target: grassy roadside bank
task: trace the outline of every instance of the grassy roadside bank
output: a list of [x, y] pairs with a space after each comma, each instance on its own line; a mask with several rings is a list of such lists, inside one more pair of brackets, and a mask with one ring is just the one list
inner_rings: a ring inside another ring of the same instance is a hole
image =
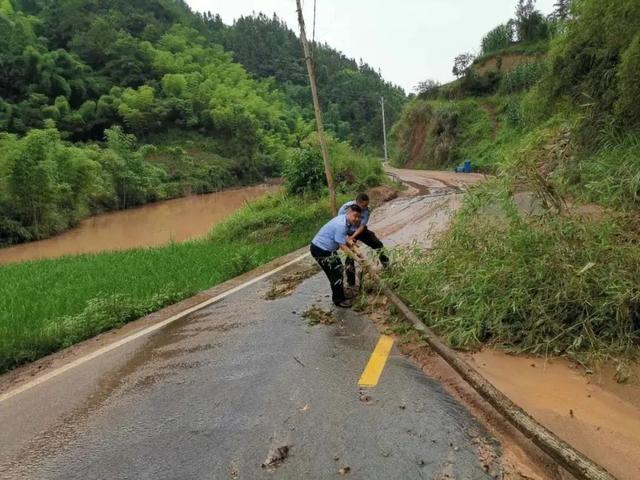
[[[462, 209], [456, 214], [451, 229], [439, 239], [431, 250], [411, 249], [398, 251], [396, 265], [387, 279], [417, 313], [456, 348], [472, 349], [491, 343], [512, 352], [549, 356], [564, 355], [592, 366], [612, 358], [617, 367], [616, 378], [623, 383], [630, 378], [629, 362], [640, 357], [640, 255], [638, 231], [638, 136], [605, 137], [597, 148], [589, 150], [580, 144], [581, 126], [573, 111], [560, 111], [547, 119], [529, 110], [537, 91], [524, 95], [496, 96], [451, 102], [446, 107], [458, 115], [455, 158], [474, 158], [475, 165], [494, 174], [497, 178], [467, 191]], [[431, 103], [433, 123], [442, 116], [437, 103]], [[411, 142], [398, 145], [408, 154], [413, 152]], [[432, 158], [427, 150], [424, 158]]]
[[451, 227], [429, 251], [418, 248], [396, 251], [396, 264], [387, 277], [392, 286], [424, 320], [456, 348], [473, 349], [483, 344], [499, 345], [507, 351], [547, 356], [566, 355], [588, 365], [612, 358], [619, 363], [618, 379], [624, 380], [627, 373], [627, 361], [637, 357], [640, 338], [640, 251], [637, 247], [637, 235], [627, 229], [622, 217], [604, 214], [595, 220], [574, 212], [561, 216], [545, 214], [530, 216], [522, 213], [506, 189], [501, 191], [499, 181], [476, 187], [466, 198]]
[[331, 216], [328, 199], [307, 198], [277, 194], [251, 203], [211, 230], [207, 239], [160, 247], [19, 263], [0, 267], [0, 373], [135, 319], [211, 287], [307, 244], [314, 233]]
[[629, 377], [629, 362], [640, 357], [640, 239], [638, 232], [640, 205], [640, 114], [637, 77], [640, 70], [640, 3], [627, 0], [586, 0], [572, 3], [571, 14], [558, 22], [544, 58], [510, 69], [479, 76], [468, 70], [456, 84], [442, 87], [426, 82], [428, 88], [409, 104], [391, 132], [401, 165], [430, 165], [448, 168], [468, 158], [476, 168], [495, 175], [495, 180], [470, 190], [450, 229], [430, 251], [404, 251], [399, 254], [398, 266], [390, 279], [417, 312], [455, 346], [469, 349], [481, 344], [497, 344], [511, 351], [548, 355], [565, 355], [592, 365], [611, 357], [618, 364], [617, 379], [623, 381]]

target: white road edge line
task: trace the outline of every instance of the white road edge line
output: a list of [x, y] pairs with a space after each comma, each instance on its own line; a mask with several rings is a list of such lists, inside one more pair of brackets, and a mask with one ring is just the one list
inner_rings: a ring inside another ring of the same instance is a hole
[[310, 255], [310, 253], [306, 253], [276, 268], [207, 300], [170, 317], [158, 323], [137, 332], [75, 360], [66, 365], [58, 368], [18, 387], [4, 394], [0, 395], [0, 403], [5, 401], [51, 379], [102, 355], [118, 348], [137, 339], [156, 331], [196, 311], [223, 299], [228, 296], [268, 277], [288, 267], [297, 263]]

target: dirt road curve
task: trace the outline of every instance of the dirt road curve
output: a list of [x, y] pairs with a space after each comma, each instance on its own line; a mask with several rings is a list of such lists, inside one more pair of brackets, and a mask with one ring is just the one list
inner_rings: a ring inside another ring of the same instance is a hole
[[[157, 322], [165, 313], [138, 322], [0, 379], [0, 426], [0, 478], [46, 479], [244, 479], [263, 478], [320, 479], [344, 476], [360, 479], [485, 479], [498, 475], [499, 447], [487, 432], [431, 378], [394, 348], [376, 386], [363, 390], [357, 384], [380, 336], [368, 318], [351, 311], [335, 310], [330, 304], [326, 279], [319, 273], [301, 283], [290, 296], [270, 301], [263, 299], [271, 286], [293, 272], [307, 269], [311, 261], [306, 260], [242, 289], [151, 334], [126, 342], [127, 336]], [[480, 179], [474, 176], [392, 170], [395, 175], [432, 190], [432, 197], [402, 197], [375, 211], [373, 226], [389, 244], [429, 241], [430, 235], [446, 226], [449, 212], [460, 203], [459, 188]], [[312, 326], [301, 314], [314, 305], [334, 313], [334, 324]], [[84, 362], [78, 362], [98, 346], [108, 345], [114, 338], [122, 341], [120, 347]], [[38, 380], [74, 360], [78, 365], [45, 381]], [[287, 450], [282, 461], [262, 467], [263, 462]], [[238, 279], [215, 289], [217, 293], [239, 285]], [[198, 301], [213, 294], [205, 291]]]
[[386, 166], [385, 171], [392, 176], [415, 188], [421, 194], [428, 194], [433, 195], [441, 193], [450, 193], [456, 191], [463, 191], [464, 189], [485, 179], [486, 175], [477, 173], [460, 174], [449, 171], [436, 171], [416, 170], [398, 169], [390, 166]]

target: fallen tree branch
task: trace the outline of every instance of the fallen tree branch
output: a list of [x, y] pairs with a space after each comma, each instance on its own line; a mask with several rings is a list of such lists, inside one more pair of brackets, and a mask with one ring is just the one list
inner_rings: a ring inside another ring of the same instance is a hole
[[516, 428], [562, 467], [577, 478], [587, 480], [616, 480], [613, 476], [602, 467], [575, 449], [537, 421], [513, 402], [483, 377], [470, 364], [465, 361], [452, 349], [442, 342], [420, 319], [378, 276], [364, 255], [355, 246], [352, 256], [359, 262], [363, 269], [391, 302], [397, 307], [402, 316], [412, 323], [415, 329], [422, 333], [425, 339], [432, 349], [439, 355], [477, 392]]

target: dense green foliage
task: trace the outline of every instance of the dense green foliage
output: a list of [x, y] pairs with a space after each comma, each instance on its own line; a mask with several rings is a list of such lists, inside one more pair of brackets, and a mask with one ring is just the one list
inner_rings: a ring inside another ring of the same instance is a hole
[[277, 195], [251, 203], [211, 230], [209, 239], [151, 248], [12, 264], [0, 267], [0, 372], [60, 349], [180, 300], [251, 269], [263, 263], [307, 244], [314, 233], [330, 215], [329, 201]]
[[499, 25], [489, 32], [483, 38], [481, 42], [481, 53], [484, 55], [499, 51], [509, 47], [514, 43], [514, 29], [513, 20], [507, 23]]
[[550, 109], [564, 98], [579, 106], [584, 117], [583, 140], [595, 139], [599, 133], [613, 123], [619, 126], [637, 127], [640, 119], [640, 104], [637, 100], [638, 84], [636, 74], [640, 69], [640, 44], [638, 38], [640, 27], [640, 3], [634, 0], [581, 0], [574, 3], [574, 15], [567, 21], [564, 34], [557, 39], [550, 53], [551, 61], [551, 71], [544, 85], [550, 94]]
[[[279, 19], [260, 15], [241, 18], [232, 26], [223, 25], [219, 16], [194, 14], [181, 0], [145, 0], [141, 2], [64, 0], [49, 2], [38, 0], [0, 0], [0, 187], [0, 245], [42, 238], [63, 231], [90, 214], [193, 193], [207, 193], [224, 187], [255, 182], [281, 173], [285, 161], [305, 142], [313, 128], [307, 77], [299, 40]], [[383, 80], [368, 64], [357, 64], [324, 44], [315, 47], [319, 84], [328, 129], [340, 140], [376, 151], [382, 145], [379, 96], [385, 95], [391, 121], [403, 105], [404, 92]], [[361, 154], [350, 151], [346, 154], [364, 158]]]
[[[442, 129], [429, 130], [440, 110], [457, 112], [453, 139], [453, 159], [471, 158], [475, 167], [495, 174], [497, 179], [467, 193], [463, 209], [455, 216], [452, 230], [443, 236], [432, 251], [407, 251], [399, 254], [398, 263], [390, 278], [418, 312], [456, 345], [468, 348], [480, 342], [494, 342], [515, 350], [546, 354], [565, 354], [587, 360], [613, 356], [619, 359], [637, 356], [640, 339], [640, 255], [637, 218], [640, 207], [640, 108], [637, 103], [640, 14], [637, 1], [582, 0], [573, 2], [571, 14], [566, 13], [567, 2], [560, 2], [565, 9], [547, 59], [502, 73], [497, 88], [472, 97], [468, 90], [448, 101], [442, 86], [435, 100], [416, 99], [407, 106], [394, 130], [399, 162], [412, 158], [413, 144], [438, 142]], [[422, 163], [451, 166], [430, 151]], [[404, 141], [408, 134], [414, 143]]]
[[316, 192], [320, 191], [326, 184], [326, 180], [322, 156], [315, 150], [299, 148], [295, 150], [286, 161], [283, 174], [284, 173], [286, 180], [286, 187], [288, 192], [292, 194], [300, 194]]
[[[273, 77], [286, 93], [286, 98], [300, 106], [300, 112], [310, 119], [308, 82], [299, 40], [277, 17], [269, 18], [263, 15], [241, 18], [232, 26], [225, 26], [218, 16], [194, 14], [181, 0], [146, 0], [142, 2], [61, 0], [55, 2], [2, 0], [0, 11], [0, 97], [0, 129], [22, 134], [31, 128], [42, 128], [47, 117], [53, 119], [66, 136], [75, 140], [102, 139], [104, 129], [116, 123], [125, 124], [130, 132], [140, 136], [172, 127], [195, 129], [220, 139], [221, 154], [236, 155], [251, 153], [289, 133], [296, 117], [285, 113], [295, 109], [283, 109], [283, 95], [274, 91], [273, 82], [252, 80], [246, 71], [260, 78]], [[379, 97], [383, 94], [387, 99], [389, 116], [393, 120], [404, 102], [404, 91], [384, 81], [368, 64], [359, 64], [325, 45], [315, 48], [320, 94], [327, 117], [328, 126], [341, 138], [360, 145], [381, 143]], [[236, 64], [223, 47], [233, 52]]]
[[42, 128], [47, 119], [53, 120], [66, 138], [77, 140], [102, 140], [104, 129], [114, 124], [125, 125], [128, 131], [141, 137], [170, 128], [193, 129], [218, 139], [220, 152], [230, 157], [253, 156], [259, 152], [272, 153], [273, 146], [287, 141], [297, 118], [285, 106], [284, 97], [268, 82], [255, 80], [219, 46], [209, 42], [204, 34], [190, 26], [198, 16], [179, 24], [182, 17], [177, 13], [157, 11], [151, 7], [172, 6], [173, 10], [180, 11], [178, 2], [148, 2], [147, 6], [117, 1], [95, 3], [70, 1], [50, 2], [33, 17], [20, 12], [3, 14], [7, 38], [2, 38], [4, 74], [0, 88], [3, 98], [0, 124], [10, 132], [25, 133], [32, 128]]
[[535, 8], [535, 0], [518, 0], [515, 13], [515, 18], [497, 26], [485, 35], [481, 41], [481, 57], [506, 51], [513, 47], [520, 49], [546, 41], [558, 30], [559, 20], [566, 16], [566, 5], [562, 2], [556, 6], [556, 10], [547, 17]]
[[[334, 179], [339, 192], [346, 192], [356, 190], [363, 190], [378, 185], [384, 181], [384, 173], [382, 163], [379, 158], [360, 152], [353, 151], [347, 143], [328, 137], [328, 145]], [[324, 190], [327, 186], [322, 157], [319, 152], [319, 143], [317, 135], [312, 135], [301, 144], [301, 148], [294, 149], [285, 163], [284, 172], [287, 190], [292, 194], [312, 193]]]
[[[405, 98], [404, 90], [383, 80], [378, 72], [362, 60], [358, 63], [324, 44], [316, 44], [313, 48], [321, 106], [327, 128], [341, 140], [348, 140], [357, 147], [363, 146], [380, 153], [382, 144], [380, 97], [384, 95], [387, 121], [393, 123], [401, 111]], [[262, 14], [248, 17], [241, 17], [230, 27], [223, 27], [214, 39], [234, 53], [234, 58], [246, 67], [248, 71], [260, 77], [273, 77], [291, 99], [301, 108], [305, 118], [311, 119], [313, 115], [310, 102], [310, 92], [301, 44], [296, 35], [276, 16], [270, 18]]]

